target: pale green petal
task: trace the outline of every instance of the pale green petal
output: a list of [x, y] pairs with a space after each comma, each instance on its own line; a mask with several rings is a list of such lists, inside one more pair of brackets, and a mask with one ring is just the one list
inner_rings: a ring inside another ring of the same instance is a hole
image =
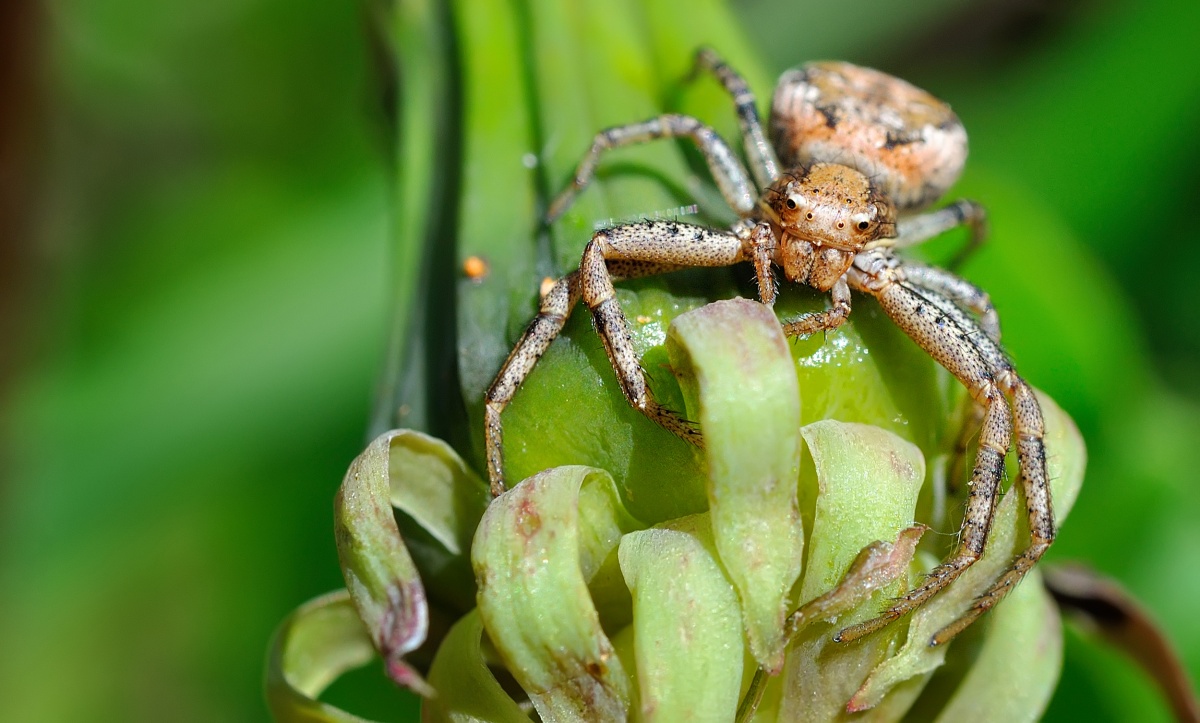
[[[811, 547], [799, 598], [806, 602], [836, 588], [865, 548], [874, 548], [881, 541], [895, 541], [910, 560], [919, 531], [910, 532], [918, 495], [925, 477], [925, 462], [918, 448], [890, 432], [872, 426], [827, 420], [808, 425], [801, 430], [813, 458], [818, 486]], [[849, 646], [831, 641], [838, 627], [870, 617], [887, 598], [900, 594], [909, 583], [909, 575], [893, 572], [890, 583], [872, 586], [856, 597], [853, 609], [835, 619], [818, 620], [800, 632], [789, 654], [783, 677], [784, 690], [780, 720], [823, 721], [846, 718], [845, 703], [859, 687], [869, 671], [894, 651], [904, 631], [898, 625]], [[904, 690], [902, 701], [895, 702], [902, 714], [921, 687]], [[899, 715], [888, 708], [888, 713], [871, 715], [876, 720], [893, 720]]]
[[423, 644], [428, 631], [428, 612], [424, 588], [399, 532], [391, 504], [390, 454], [392, 440], [404, 437], [402, 432], [389, 432], [375, 439], [351, 464], [335, 499], [334, 529], [339, 558], [348, 589], [361, 618], [385, 662], [389, 676], [399, 683], [428, 696], [430, 690], [417, 673], [403, 661], [403, 656]]
[[782, 666], [787, 593], [800, 574], [803, 533], [798, 504], [800, 396], [794, 369], [783, 332], [771, 309], [756, 302], [736, 299], [716, 302], [676, 318], [668, 332], [668, 351], [675, 374], [679, 377], [691, 417], [698, 420], [703, 431], [709, 467], [708, 496], [715, 540], [722, 562], [739, 595], [750, 650], [761, 667], [778, 671]]
[[411, 430], [396, 430], [389, 433], [389, 480], [391, 505], [410, 516], [452, 555], [466, 554], [478, 522], [490, 500], [487, 486], [463, 461], [448, 443], [423, 433]]
[[428, 723], [528, 723], [529, 718], [502, 688], [487, 666], [482, 647], [483, 624], [477, 610], [472, 610], [455, 624], [441, 643], [429, 673], [429, 683], [438, 693], [436, 697], [423, 701], [422, 718]]
[[990, 627], [978, 655], [971, 664], [964, 679], [937, 717], [937, 723], [954, 723], [958, 721], [1001, 720], [1012, 723], [1031, 722], [1039, 720], [1057, 684], [1063, 656], [1063, 633], [1061, 619], [1053, 600], [1042, 584], [1040, 572], [1036, 569], [1027, 575], [1025, 582], [1012, 592], [1007, 600], [991, 613]]
[[635, 528], [636, 522], [624, 512], [611, 477], [601, 470], [579, 466], [555, 468], [529, 478], [495, 500], [483, 516], [472, 547], [472, 563], [477, 577], [479, 610], [483, 623], [506, 666], [530, 697], [543, 721], [618, 720], [627, 716], [631, 684], [600, 624], [587, 584], [617, 544], [622, 533]]
[[622, 538], [619, 549], [620, 565], [633, 596], [634, 644], [640, 700], [639, 718], [646, 721], [713, 721], [719, 723], [731, 720], [737, 707], [742, 674], [742, 626], [736, 593], [719, 565], [708, 514], [684, 517], [648, 530], [629, 533]]
[[271, 643], [266, 676], [266, 699], [273, 717], [279, 723], [371, 723], [366, 719], [347, 713], [317, 699], [320, 694], [344, 672], [365, 665], [377, 657], [374, 647], [347, 592], [340, 590], [309, 601], [292, 613], [278, 628]]

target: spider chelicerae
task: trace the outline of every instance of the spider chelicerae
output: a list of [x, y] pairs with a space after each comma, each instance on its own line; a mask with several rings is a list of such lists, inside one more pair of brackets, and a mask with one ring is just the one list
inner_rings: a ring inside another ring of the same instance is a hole
[[753, 180], [732, 150], [712, 129], [694, 117], [672, 114], [600, 131], [578, 167], [572, 183], [551, 203], [547, 223], [557, 219], [591, 180], [600, 158], [607, 149], [663, 138], [690, 138], [703, 156], [722, 195], [740, 218], [727, 231], [663, 220], [620, 225], [596, 232], [586, 246], [578, 269], [552, 285], [533, 319], [486, 393], [485, 432], [488, 470], [493, 496], [504, 492], [501, 413], [582, 298], [588, 307], [626, 399], [646, 416], [689, 442], [703, 444], [699, 430], [676, 412], [658, 404], [648, 389], [612, 282], [693, 267], [753, 263], [762, 304], [774, 304], [777, 268], [786, 280], [830, 293], [830, 308], [782, 323], [786, 335], [803, 336], [836, 329], [851, 313], [852, 290], [872, 295], [897, 326], [967, 387], [983, 421], [957, 550], [877, 617], [842, 630], [834, 638], [842, 642], [860, 638], [917, 608], [954, 581], [983, 553], [1000, 490], [1005, 457], [1014, 435], [1031, 534], [1030, 545], [965, 614], [933, 636], [930, 645], [945, 644], [1003, 598], [1036, 563], [1054, 540], [1055, 528], [1047, 477], [1042, 412], [1030, 386], [1018, 375], [999, 344], [999, 321], [987, 293], [949, 271], [904, 259], [895, 253], [961, 225], [969, 226], [973, 244], [982, 240], [985, 213], [977, 204], [963, 199], [937, 210], [925, 211], [958, 179], [967, 155], [966, 131], [949, 106], [928, 93], [883, 72], [839, 62], [812, 63], [783, 74], [773, 97], [769, 144], [758, 116], [755, 98], [744, 79], [708, 48], [698, 51], [695, 69], [713, 73], [733, 99]]

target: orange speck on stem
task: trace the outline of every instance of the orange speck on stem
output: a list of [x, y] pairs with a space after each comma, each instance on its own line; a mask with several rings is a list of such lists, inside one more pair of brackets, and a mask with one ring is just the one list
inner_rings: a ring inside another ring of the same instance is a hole
[[478, 256], [470, 256], [463, 261], [463, 273], [470, 279], [474, 281], [480, 281], [486, 277], [490, 269], [489, 264], [482, 258]]

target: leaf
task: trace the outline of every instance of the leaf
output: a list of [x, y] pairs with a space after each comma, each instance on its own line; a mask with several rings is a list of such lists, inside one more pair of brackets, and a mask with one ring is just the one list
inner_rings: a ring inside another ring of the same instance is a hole
[[636, 522], [624, 512], [611, 477], [601, 470], [577, 466], [552, 469], [529, 478], [496, 499], [483, 516], [472, 547], [472, 561], [478, 585], [478, 607], [483, 624], [508, 669], [529, 695], [542, 720], [621, 720], [627, 715], [631, 683], [600, 624], [587, 584], [617, 544], [622, 533], [635, 528]]
[[798, 506], [800, 397], [794, 368], [783, 332], [771, 309], [751, 300], [738, 299], [714, 303], [676, 318], [668, 331], [668, 354], [685, 396], [690, 416], [701, 423], [709, 467], [708, 495], [716, 548], [739, 596], [750, 650], [760, 666], [775, 672], [783, 666], [784, 620], [787, 594], [800, 573], [803, 533]]
[[273, 717], [279, 723], [370, 723], [366, 719], [350, 714], [317, 699], [322, 692], [344, 672], [363, 666], [376, 657], [373, 645], [347, 592], [340, 590], [314, 599], [304, 604], [285, 619], [273, 636], [269, 652], [265, 686], [267, 702]]
[[1089, 632], [1098, 635], [1135, 661], [1158, 686], [1178, 721], [1200, 721], [1200, 704], [1188, 678], [1188, 672], [1169, 638], [1147, 610], [1115, 580], [1079, 563], [1049, 567], [1044, 571], [1045, 587], [1062, 610], [1067, 612]]
[[383, 35], [390, 54], [385, 61], [396, 66], [385, 71], [390, 80], [396, 80], [394, 106], [387, 111], [395, 114], [392, 139], [396, 158], [391, 237], [392, 326], [384, 371], [381, 375], [371, 422], [372, 437], [397, 426], [431, 429], [441, 411], [431, 405], [432, 392], [425, 381], [436, 362], [429, 358], [429, 349], [439, 349], [438, 340], [446, 331], [436, 322], [438, 306], [432, 310], [420, 301], [440, 289], [430, 272], [445, 250], [441, 207], [445, 205], [450, 183], [445, 152], [454, 145], [452, 87], [447, 23], [443, 22], [441, 4], [433, 0], [407, 0], [403, 2], [373, 0], [368, 4], [375, 12], [376, 30]]
[[622, 538], [618, 549], [621, 568], [633, 597], [634, 644], [641, 719], [648, 721], [730, 721], [737, 709], [742, 670], [742, 623], [736, 594], [718, 561], [708, 514], [682, 518], [652, 529], [632, 532]]
[[[450, 267], [446, 287], [430, 287], [426, 302], [430, 309], [444, 307], [450, 283], [456, 283], [457, 302], [456, 319], [443, 321], [448, 327], [429, 331], [441, 338], [456, 338], [458, 379], [461, 393], [471, 412], [471, 430], [482, 429], [482, 396], [512, 345], [511, 324], [527, 322], [533, 315], [539, 277], [535, 269], [536, 231], [539, 225], [535, 173], [522, 159], [538, 152], [533, 133], [532, 109], [536, 107], [534, 91], [528, 84], [521, 14], [512, 2], [502, 0], [458, 0], [450, 4], [459, 55], [461, 90], [461, 157], [451, 206], [458, 214], [445, 213], [442, 243], [444, 256], [453, 248], [458, 258], [442, 260]], [[449, 276], [471, 255], [483, 259], [489, 272], [477, 281]], [[453, 377], [439, 377], [444, 384]]]

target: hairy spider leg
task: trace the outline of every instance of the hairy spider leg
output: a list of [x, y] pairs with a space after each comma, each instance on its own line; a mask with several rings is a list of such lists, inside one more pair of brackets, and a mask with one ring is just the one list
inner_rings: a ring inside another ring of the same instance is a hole
[[693, 77], [699, 70], [706, 70], [714, 75], [732, 98], [739, 123], [745, 151], [751, 171], [760, 188], [768, 187], [778, 177], [779, 165], [774, 149], [766, 140], [758, 112], [755, 95], [742, 76], [726, 64], [712, 48], [701, 47], [696, 53]]
[[820, 331], [828, 332], [840, 326], [849, 316], [851, 309], [851, 298], [850, 291], [845, 275], [838, 279], [830, 290], [832, 306], [824, 311], [808, 313], [795, 320], [783, 323], [783, 330], [787, 336], [807, 336]]
[[745, 257], [754, 265], [760, 302], [768, 306], [773, 306], [777, 296], [778, 288], [773, 266], [779, 246], [777, 238], [769, 222], [741, 219], [731, 227], [730, 232], [741, 240]]
[[[835, 636], [839, 641], [850, 641], [875, 631], [915, 609], [955, 579], [983, 553], [998, 498], [1004, 457], [1008, 450], [1010, 432], [1015, 421], [1021, 484], [1025, 491], [1027, 515], [1030, 519], [1031, 543], [1007, 571], [958, 618], [933, 636], [929, 645], [944, 645], [999, 602], [1042, 556], [1054, 538], [1054, 516], [1046, 483], [1043, 413], [1029, 385], [1018, 376], [1004, 353], [961, 308], [931, 289], [895, 280], [884, 281], [881, 287], [877, 281], [862, 290], [874, 294], [899, 327], [959, 379], [986, 410], [958, 550], [927, 576], [922, 584], [900, 597], [898, 602], [875, 619], [846, 628]], [[1009, 407], [1004, 396], [1012, 399], [1012, 419], [1008, 418]]]
[[[501, 417], [503, 411], [551, 343], [560, 333], [581, 295], [580, 274], [578, 270], [557, 281], [541, 301], [538, 314], [530, 323], [504, 362], [491, 385], [485, 393], [485, 446], [491, 493], [494, 498], [505, 491], [503, 468], [503, 437]], [[679, 265], [649, 263], [618, 259], [608, 263], [608, 272], [617, 280], [662, 274], [683, 268]]]
[[[949, 206], [901, 220], [898, 225], [898, 237], [883, 242], [893, 249], [909, 248], [924, 242], [961, 225], [969, 226], [969, 241], [955, 256], [950, 265], [951, 269], [959, 265], [983, 244], [987, 229], [985, 208], [972, 201], [961, 198]], [[1001, 333], [998, 316], [986, 292], [950, 271], [905, 260], [901, 276], [917, 286], [933, 291], [978, 316], [978, 324], [991, 340], [999, 344]], [[948, 469], [959, 470], [965, 459], [971, 442], [984, 419], [985, 408], [969, 399], [971, 408], [950, 456]]]
[[981, 556], [985, 548], [999, 494], [1005, 456], [1011, 441], [1012, 419], [1007, 400], [982, 352], [972, 340], [972, 332], [965, 329], [939, 305], [930, 301], [929, 295], [898, 279], [889, 269], [872, 275], [853, 268], [848, 276], [854, 288], [874, 295], [884, 310], [905, 333], [964, 384], [973, 398], [986, 408], [959, 544], [954, 553], [930, 572], [920, 585], [901, 596], [895, 604], [875, 618], [843, 629], [834, 638], [840, 642], [848, 642], [872, 633], [920, 606], [955, 580]]
[[[930, 644], [939, 645], [949, 641], [1007, 595], [1044, 554], [1055, 538], [1055, 526], [1048, 482], [1044, 444], [1044, 424], [1041, 409], [1031, 387], [1016, 372], [1004, 351], [990, 338], [975, 331], [969, 337], [987, 363], [992, 374], [1011, 401], [1014, 417], [1020, 480], [1025, 497], [1031, 539], [1029, 545], [1014, 561], [1011, 567], [986, 591], [976, 599], [969, 610], [952, 623], [936, 633]], [[918, 291], [933, 302], [961, 328], [970, 330], [975, 322], [963, 312], [960, 307], [931, 289], [918, 287]]]
[[[918, 287], [931, 291], [953, 303], [954, 307], [972, 312], [978, 317], [978, 325], [992, 342], [999, 345], [1001, 334], [998, 316], [988, 294], [975, 285], [944, 269], [906, 262], [902, 268], [903, 277]], [[985, 409], [969, 398], [965, 401], [969, 406], [948, 461], [948, 468], [952, 470], [961, 469], [968, 454], [971, 442], [983, 421]], [[950, 477], [948, 487], [953, 490], [958, 488], [956, 477]]]
[[673, 222], [662, 221], [625, 225], [597, 232], [584, 250], [580, 268], [582, 298], [592, 312], [596, 328], [601, 337], [623, 392], [629, 403], [653, 421], [687, 441], [697, 445], [702, 445], [702, 436], [693, 424], [674, 411], [661, 406], [652, 397], [633, 346], [627, 320], [616, 299], [608, 262], [618, 260], [696, 267], [722, 267], [749, 260], [753, 253], [752, 242], [733, 233]]
[[503, 476], [503, 438], [501, 416], [504, 409], [550, 344], [561, 332], [572, 309], [580, 298], [579, 275], [578, 270], [558, 280], [541, 301], [538, 314], [530, 323], [506, 359], [493, 382], [485, 393], [485, 444], [491, 495], [495, 498], [505, 491]]
[[[491, 484], [492, 497], [496, 497], [504, 492], [504, 432], [500, 417], [504, 410], [552, 342], [562, 331], [580, 297], [580, 271], [576, 270], [558, 280], [541, 301], [538, 312], [512, 349], [484, 396], [484, 425], [487, 456], [487, 476]], [[656, 264], [615, 259], [607, 265], [613, 279], [635, 279], [639, 276], [653, 276], [684, 268], [676, 264]]]
[[971, 312], [978, 316], [978, 325], [993, 344], [999, 344], [1001, 335], [998, 315], [987, 293], [978, 287], [953, 273], [944, 269], [907, 261], [903, 264], [902, 273], [904, 278], [916, 286], [929, 290], [953, 303], [957, 307]]
[[877, 245], [900, 249], [908, 248], [925, 242], [947, 231], [964, 225], [968, 227], [968, 241], [944, 266], [951, 270], [956, 270], [983, 245], [987, 237], [987, 211], [978, 203], [965, 199], [959, 199], [945, 207], [902, 219], [898, 222], [898, 235], [894, 238], [881, 241]]
[[694, 117], [676, 114], [665, 114], [646, 121], [608, 128], [599, 132], [594, 138], [592, 146], [578, 165], [572, 181], [552, 202], [547, 213], [546, 222], [551, 223], [562, 215], [581, 191], [591, 182], [601, 155], [609, 149], [643, 143], [662, 138], [690, 138], [701, 152], [722, 195], [731, 208], [741, 216], [748, 216], [755, 208], [757, 193], [741, 163], [727, 144], [708, 126]]

